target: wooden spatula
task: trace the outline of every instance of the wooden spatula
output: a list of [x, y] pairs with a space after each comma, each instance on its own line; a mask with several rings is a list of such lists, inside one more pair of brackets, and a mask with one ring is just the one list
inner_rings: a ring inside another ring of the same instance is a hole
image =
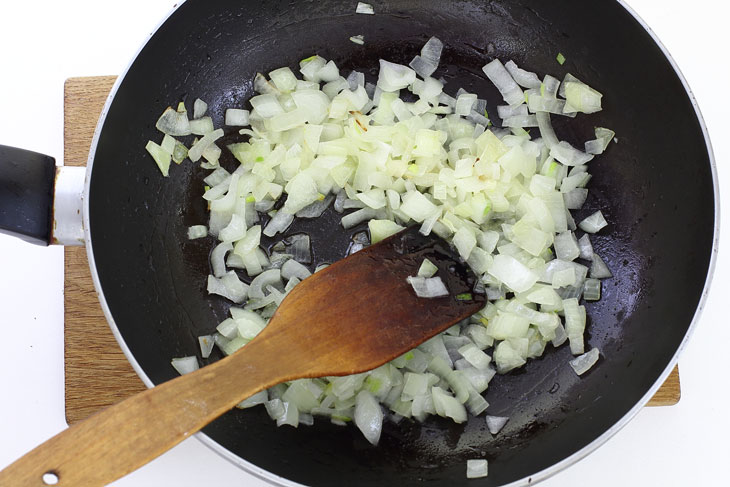
[[[485, 305], [486, 297], [472, 291], [476, 278], [465, 265], [461, 264], [447, 243], [434, 236], [425, 237], [412, 227], [330, 266], [301, 282], [286, 297], [265, 329], [252, 341], [232, 355], [196, 371], [157, 386], [102, 411], [53, 437], [0, 472], [0, 487], [17, 487], [54, 485], [71, 487], [106, 485], [152, 460], [255, 393], [279, 383], [296, 379], [353, 374], [373, 369], [411, 349], [422, 342], [481, 309]], [[419, 298], [405, 278], [415, 276], [425, 257], [438, 266], [438, 274], [449, 289], [449, 297]]]

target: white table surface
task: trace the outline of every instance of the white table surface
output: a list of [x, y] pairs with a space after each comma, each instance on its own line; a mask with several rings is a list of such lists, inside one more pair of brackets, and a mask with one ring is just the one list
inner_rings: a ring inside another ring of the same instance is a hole
[[[121, 74], [144, 40], [173, 6], [175, 0], [127, 0], [118, 2], [37, 0], [39, 1], [0, 2], [0, 142], [52, 155], [59, 162], [63, 160], [63, 80], [73, 76]], [[730, 296], [730, 261], [727, 254], [730, 199], [725, 192], [722, 213], [725, 217], [721, 250], [710, 295], [694, 336], [680, 359], [682, 398], [678, 406], [643, 409], [633, 421], [593, 454], [540, 485], [547, 487], [643, 485], [682, 486], [721, 485], [727, 478], [730, 394], [726, 378], [730, 325], [722, 309]], [[36, 247], [0, 234], [0, 426], [0, 468], [67, 426], [64, 418], [63, 351], [63, 249]], [[730, 73], [727, 51], [730, 35], [720, 2], [709, 0], [629, 0], [630, 4], [656, 32], [683, 71], [698, 100], [712, 137], [723, 192], [730, 188], [730, 174], [725, 165], [730, 158], [730, 125], [727, 89]], [[197, 487], [205, 482], [215, 485], [268, 486], [219, 457], [193, 437], [145, 467], [113, 484], [126, 487], [157, 486]], [[673, 128], [666, 127], [668, 138]]]

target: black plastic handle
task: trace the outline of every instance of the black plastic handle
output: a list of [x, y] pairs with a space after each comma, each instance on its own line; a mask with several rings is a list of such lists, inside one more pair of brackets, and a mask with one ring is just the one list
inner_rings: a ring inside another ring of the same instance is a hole
[[55, 175], [55, 159], [49, 156], [26, 150], [0, 145], [0, 232], [13, 235], [33, 244], [48, 245], [51, 237], [51, 232]]

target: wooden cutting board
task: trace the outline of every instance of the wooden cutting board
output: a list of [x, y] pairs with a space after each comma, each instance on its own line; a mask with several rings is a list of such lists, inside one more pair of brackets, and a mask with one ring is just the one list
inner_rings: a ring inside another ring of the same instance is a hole
[[[97, 411], [146, 388], [134, 371], [119, 347], [103, 315], [90, 275], [85, 249], [81, 247], [65, 247], [65, 283], [64, 288], [65, 320], [65, 394], [66, 416], [69, 425], [82, 420]], [[116, 76], [94, 77], [70, 78], [65, 82], [64, 99], [64, 160], [66, 165], [85, 165], [97, 121]], [[665, 383], [649, 403], [650, 406], [663, 406], [676, 404], [680, 397], [679, 369], [675, 368]]]

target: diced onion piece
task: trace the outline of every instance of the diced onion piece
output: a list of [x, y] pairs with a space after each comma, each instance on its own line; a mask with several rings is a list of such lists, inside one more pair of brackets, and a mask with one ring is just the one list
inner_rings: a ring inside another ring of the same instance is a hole
[[571, 366], [578, 376], [582, 375], [595, 365], [599, 358], [600, 352], [598, 348], [592, 348], [591, 350], [575, 358], [569, 362]]
[[230, 271], [221, 278], [219, 279], [212, 275], [208, 276], [207, 290], [209, 294], [217, 294], [226, 298], [236, 303], [242, 303], [245, 299], [247, 295], [248, 286], [239, 280], [234, 271]]
[[434, 405], [436, 412], [439, 416], [451, 418], [455, 423], [464, 423], [467, 419], [467, 415], [465, 407], [454, 397], [440, 387], [434, 386], [431, 390]]
[[437, 66], [439, 64], [441, 56], [443, 49], [443, 42], [439, 39], [435, 37], [431, 37], [421, 49], [421, 57], [425, 60]]
[[473, 366], [477, 369], [482, 370], [487, 369], [491, 361], [491, 357], [482, 351], [473, 344], [470, 343], [458, 349], [458, 352]]
[[453, 237], [452, 242], [457, 249], [462, 259], [467, 261], [472, 251], [476, 246], [477, 241], [473, 231], [465, 226], [457, 230]]
[[370, 233], [371, 243], [374, 244], [403, 230], [406, 228], [390, 220], [379, 220], [373, 219], [368, 222], [368, 225]]
[[457, 99], [456, 104], [454, 112], [457, 115], [465, 116], [471, 113], [472, 109], [476, 103], [477, 99], [477, 94], [472, 94], [467, 93], [460, 95]]
[[230, 242], [222, 242], [213, 249], [210, 258], [211, 265], [214, 277], [221, 278], [226, 274], [225, 255], [233, 249], [233, 244]]
[[201, 358], [208, 358], [212, 351], [213, 347], [215, 343], [214, 339], [212, 335], [207, 335], [203, 336], [199, 336], [198, 339], [201, 352]]
[[189, 357], [175, 358], [172, 359], [171, 364], [180, 375], [184, 375], [199, 369], [199, 364], [195, 356], [187, 356]]
[[318, 200], [320, 196], [316, 183], [312, 177], [306, 172], [300, 172], [291, 179], [287, 184], [285, 190], [288, 196], [283, 209], [290, 214], [294, 214], [303, 208]]
[[429, 278], [408, 276], [407, 280], [414, 290], [417, 296], [421, 298], [435, 298], [448, 296], [449, 294], [448, 290], [439, 276]]
[[224, 133], [222, 129], [218, 129], [206, 134], [191, 147], [188, 152], [188, 156], [191, 161], [195, 162], [199, 160], [205, 150], [219, 138], [223, 137]]
[[558, 140], [551, 123], [550, 114], [546, 112], [537, 112], [536, 115], [536, 119], [540, 132], [541, 136], [547, 147], [551, 149], [559, 144], [559, 140]]
[[524, 116], [517, 116], [509, 117], [503, 120], [502, 125], [504, 127], [514, 128], [535, 127], [539, 127], [536, 115], [528, 115]]
[[502, 282], [515, 292], [524, 292], [531, 288], [537, 281], [539, 276], [534, 272], [512, 256], [500, 254], [494, 257], [493, 264], [489, 270], [489, 274]]
[[156, 128], [160, 131], [171, 136], [185, 136], [191, 134], [190, 125], [187, 115], [187, 112], [179, 112], [168, 106], [156, 123]]
[[596, 233], [608, 225], [601, 211], [599, 210], [589, 216], [579, 223], [578, 227], [587, 233], [593, 234]]
[[615, 132], [609, 129], [600, 127], [596, 127], [595, 130], [596, 139], [585, 142], [585, 152], [592, 154], [601, 154], [605, 151], [612, 140], [614, 140]]
[[193, 225], [188, 228], [188, 239], [197, 239], [206, 237], [208, 234], [207, 226], [203, 225]]
[[268, 223], [263, 231], [265, 236], [272, 237], [278, 233], [283, 233], [290, 226], [294, 219], [294, 215], [291, 214], [283, 209], [280, 209]]
[[194, 101], [193, 110], [193, 119], [198, 119], [204, 116], [207, 111], [208, 106], [206, 102], [198, 98]]
[[363, 208], [359, 210], [349, 214], [345, 216], [341, 219], [341, 223], [344, 228], [347, 229], [351, 228], [363, 222], [374, 218], [378, 215], [377, 211], [370, 208]]
[[296, 213], [296, 218], [317, 218], [322, 215], [327, 208], [332, 202], [335, 198], [333, 194], [329, 194], [322, 200], [318, 200], [304, 208]]
[[526, 116], [529, 114], [527, 105], [523, 104], [513, 106], [507, 105], [499, 105], [497, 108], [499, 117], [503, 119], [518, 116]]
[[368, 441], [374, 445], [378, 444], [382, 430], [383, 416], [382, 410], [377, 400], [368, 391], [362, 390], [357, 394], [354, 415], [354, 419], [355, 423]]
[[253, 395], [236, 405], [236, 407], [242, 409], [246, 409], [258, 405], [265, 404], [268, 400], [268, 391], [264, 390]]
[[511, 59], [504, 65], [506, 69], [518, 85], [530, 89], [539, 89], [542, 83], [536, 74], [522, 69], [517, 66]]
[[349, 37], [349, 40], [354, 43], [360, 45], [364, 45], [365, 42], [364, 37], [363, 35], [355, 35], [357, 36], [353, 36]]
[[495, 59], [482, 68], [484, 72], [490, 80], [498, 89], [502, 95], [506, 103], [510, 105], [518, 105], [524, 103], [524, 93], [505, 68], [499, 59]]
[[267, 285], [276, 285], [283, 286], [281, 279], [281, 269], [270, 269], [263, 272], [253, 279], [248, 290], [248, 295], [250, 299], [261, 299], [267, 295], [264, 291]]
[[599, 279], [593, 278], [589, 278], [584, 282], [583, 296], [586, 301], [596, 301], [600, 300], [601, 294], [601, 284]]
[[584, 339], [583, 335], [585, 328], [586, 321], [585, 306], [579, 306], [577, 298], [563, 299], [563, 305], [565, 317], [565, 330], [569, 338], [571, 352], [575, 355], [584, 353]]
[[431, 76], [437, 69], [437, 65], [425, 59], [421, 55], [416, 55], [409, 64], [409, 65], [417, 74], [423, 78], [427, 78]]
[[586, 260], [593, 260], [594, 254], [592, 245], [588, 234], [584, 234], [578, 241], [578, 245], [580, 250], [580, 258]]
[[558, 144], [554, 145], [550, 148], [550, 155], [560, 162], [568, 166], [574, 166], [587, 163], [595, 157], [591, 154], [587, 154], [575, 148], [565, 141], [560, 141]]
[[570, 231], [556, 235], [554, 244], [556, 256], [560, 260], [570, 261], [574, 260], [580, 256], [580, 249], [574, 233]]
[[191, 120], [189, 123], [192, 134], [199, 135], [204, 135], [213, 131], [214, 127], [211, 117], [202, 117], [202, 118]]
[[231, 108], [225, 111], [225, 125], [230, 126], [248, 126], [250, 113], [248, 110]]
[[601, 279], [613, 277], [613, 275], [608, 267], [603, 260], [599, 255], [594, 253], [590, 269], [590, 277], [592, 278]]
[[438, 267], [429, 260], [428, 259], [424, 259], [418, 271], [418, 277], [430, 278], [434, 276], [438, 271]]
[[602, 110], [601, 103], [602, 94], [585, 84], [577, 81], [564, 82], [566, 102], [564, 113], [579, 112], [589, 114]]
[[281, 277], [286, 280], [290, 280], [293, 278], [297, 278], [303, 280], [310, 276], [311, 272], [305, 266], [293, 259], [289, 259], [283, 264], [281, 268]]
[[356, 7], [356, 13], [361, 14], [367, 14], [372, 15], [375, 13], [372, 5], [367, 3], [362, 2], [358, 2], [358, 3]]
[[274, 94], [263, 94], [251, 98], [249, 101], [253, 108], [255, 113], [266, 119], [278, 115], [285, 113], [285, 112]]
[[407, 87], [415, 81], [416, 77], [415, 71], [406, 66], [386, 61], [382, 59], [380, 61], [380, 71], [377, 86], [386, 92], [394, 92]]
[[488, 429], [492, 435], [498, 434], [503, 428], [508, 421], [509, 417], [494, 416], [486, 415], [486, 422]]
[[467, 461], [467, 467], [466, 478], [482, 478], [488, 476], [488, 461], [485, 459], [471, 459]]
[[580, 209], [586, 201], [588, 194], [588, 190], [584, 188], [576, 188], [563, 194], [565, 206], [568, 210]]
[[431, 202], [428, 198], [421, 193], [416, 191], [411, 191], [402, 196], [402, 202], [399, 210], [418, 223], [422, 222], [427, 218], [438, 212], [438, 207]]
[[152, 141], [148, 141], [148, 142], [145, 148], [150, 155], [152, 156], [160, 171], [164, 177], [168, 177], [171, 158], [171, 154], [163, 150], [161, 146]]

